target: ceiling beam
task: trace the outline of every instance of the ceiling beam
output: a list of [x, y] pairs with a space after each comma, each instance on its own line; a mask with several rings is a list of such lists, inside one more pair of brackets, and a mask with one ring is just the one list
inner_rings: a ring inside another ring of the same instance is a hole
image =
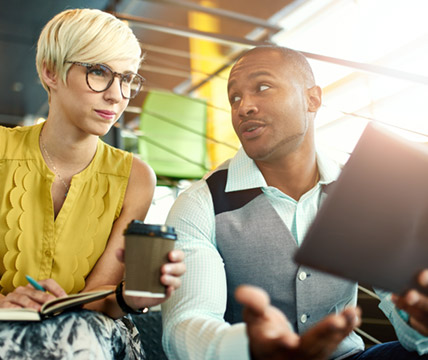
[[187, 1], [181, 0], [142, 0], [154, 3], [160, 3], [182, 7], [191, 10], [202, 12], [207, 14], [231, 19], [262, 27], [273, 31], [278, 32], [283, 29], [279, 26], [259, 18], [234, 12], [229, 10], [218, 8], [214, 8], [205, 6]]
[[191, 74], [190, 71], [184, 71], [171, 68], [169, 68], [161, 66], [150, 65], [146, 64], [142, 64], [140, 67], [141, 70], [145, 72], [151, 72], [178, 77], [183, 78], [189, 78]]
[[225, 56], [208, 56], [192, 53], [188, 51], [173, 49], [161, 46], [145, 43], [140, 42], [143, 51], [147, 50], [148, 51], [169, 55], [179, 57], [190, 59], [196, 59], [209, 61], [213, 62], [217, 62], [223, 64], [224, 62]]
[[207, 40], [225, 45], [232, 46], [237, 45], [246, 48], [251, 48], [255, 46], [266, 44], [266, 42], [258, 41], [254, 41], [249, 39], [227, 35], [214, 33], [192, 29], [185, 27], [147, 18], [135, 16], [127, 14], [112, 12], [117, 18], [131, 22], [133, 27], [134, 26], [145, 28], [151, 30], [167, 33], [178, 36], [196, 38]]
[[[162, 22], [155, 20], [119, 13], [113, 13], [116, 17], [133, 22], [136, 25], [144, 27], [155, 31], [159, 31], [180, 36], [204, 39], [230, 46], [237, 45], [244, 50], [257, 46], [270, 44], [270, 42], [253, 40], [226, 35], [207, 32], [191, 29], [184, 27]], [[370, 73], [396, 78], [426, 85], [428, 85], [428, 77], [421, 75], [384, 67], [378, 65], [347, 60], [318, 54], [303, 51], [299, 51], [308, 58], [343, 66]], [[216, 73], [225, 68], [225, 66], [221, 66]], [[196, 90], [193, 87], [191, 91]]]
[[352, 61], [323, 55], [300, 51], [305, 57], [325, 62], [330, 63], [347, 67], [357, 70], [361, 71], [385, 76], [399, 79], [421, 84], [428, 85], [428, 76], [424, 76], [419, 74], [411, 73], [404, 71], [394, 69], [374, 64]]

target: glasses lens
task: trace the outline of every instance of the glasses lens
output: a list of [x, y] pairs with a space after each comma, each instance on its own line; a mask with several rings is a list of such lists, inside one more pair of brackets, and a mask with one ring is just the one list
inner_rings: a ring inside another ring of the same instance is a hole
[[88, 69], [87, 76], [88, 85], [92, 90], [97, 92], [101, 92], [107, 89], [110, 85], [113, 79], [113, 75], [112, 71], [108, 68], [99, 64], [97, 64]]
[[132, 73], [127, 73], [129, 74], [124, 74], [121, 84], [122, 88], [122, 93], [125, 98], [133, 98], [138, 94], [141, 89], [142, 85], [142, 78], [136, 74]]

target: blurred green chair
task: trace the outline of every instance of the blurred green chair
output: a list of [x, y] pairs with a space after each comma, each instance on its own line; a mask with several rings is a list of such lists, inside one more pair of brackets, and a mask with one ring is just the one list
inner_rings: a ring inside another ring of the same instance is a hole
[[206, 142], [206, 131], [207, 109], [206, 102], [171, 93], [156, 91], [150, 91], [144, 102], [140, 119], [138, 148], [141, 159], [147, 162], [154, 170], [158, 176], [185, 179], [192, 179], [201, 178], [209, 169]]

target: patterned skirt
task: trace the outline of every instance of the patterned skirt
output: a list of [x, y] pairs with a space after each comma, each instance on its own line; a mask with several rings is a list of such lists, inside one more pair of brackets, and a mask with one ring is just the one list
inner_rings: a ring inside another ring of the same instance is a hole
[[34, 360], [38, 359], [49, 360], [106, 360], [111, 359], [130, 360], [145, 359], [145, 355], [140, 342], [140, 336], [133, 322], [127, 317], [115, 320], [97, 312], [85, 310], [67, 312], [52, 318], [37, 322], [0, 322], [0, 360]]

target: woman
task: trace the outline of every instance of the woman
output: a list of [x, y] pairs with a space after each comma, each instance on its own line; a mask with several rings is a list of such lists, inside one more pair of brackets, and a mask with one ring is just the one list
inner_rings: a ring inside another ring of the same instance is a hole
[[[105, 299], [86, 305], [84, 310], [71, 312], [37, 323], [0, 322], [0, 358], [48, 358], [52, 359], [77, 358], [87, 359], [136, 358], [144, 356], [134, 326], [124, 315], [142, 308], [159, 304], [162, 300], [126, 296], [122, 290], [123, 265], [122, 260], [124, 229], [131, 220], [145, 218], [151, 202], [155, 185], [155, 175], [148, 165], [128, 153], [106, 145], [99, 138], [107, 133], [126, 108], [130, 98], [135, 97], [141, 89], [143, 78], [137, 74], [141, 58], [140, 46], [130, 28], [113, 16], [98, 10], [82, 9], [64, 11], [50, 20], [41, 33], [38, 43], [36, 61], [39, 77], [49, 96], [49, 113], [46, 122], [33, 126], [11, 129], [0, 127], [0, 265], [0, 307], [30, 307], [38, 309], [48, 300], [74, 293], [105, 288], [117, 289], [116, 294]], [[180, 250], [169, 253], [169, 262], [162, 269], [161, 281], [167, 288], [167, 299], [180, 284], [180, 276], [184, 273], [183, 254]], [[48, 292], [39, 291], [28, 284], [25, 275], [34, 277]]]

